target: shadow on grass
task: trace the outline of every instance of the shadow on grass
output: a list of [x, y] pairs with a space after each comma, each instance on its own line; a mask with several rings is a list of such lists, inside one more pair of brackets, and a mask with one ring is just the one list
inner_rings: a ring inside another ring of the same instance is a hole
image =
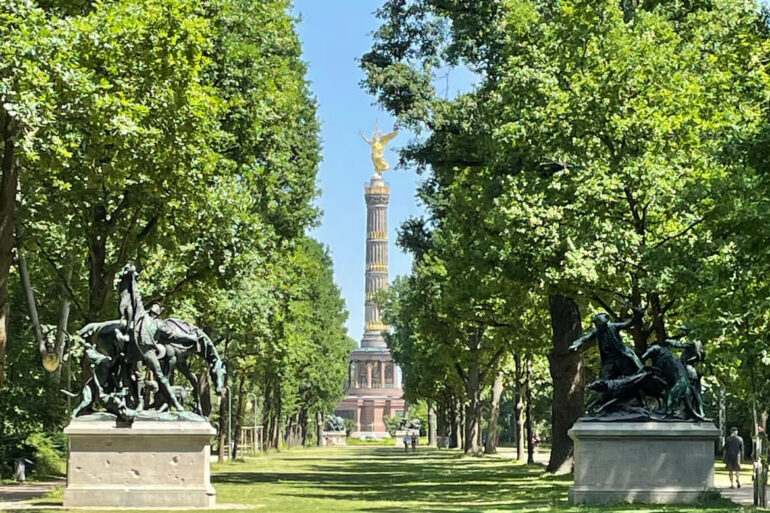
[[325, 454], [319, 453], [316, 458], [285, 453], [272, 458], [270, 468], [228, 471], [212, 476], [215, 483], [280, 485], [271, 488], [286, 500], [327, 500], [345, 510], [391, 513], [417, 509], [420, 513], [495, 511], [557, 511], [570, 510], [578, 512], [605, 511], [664, 511], [691, 512], [707, 510], [720, 511], [741, 511], [728, 501], [714, 498], [696, 505], [660, 508], [652, 506], [620, 504], [601, 507], [570, 507], [567, 500], [567, 492], [572, 483], [572, 476], [549, 476], [541, 467], [518, 464], [502, 458], [469, 458], [458, 452], [427, 450], [413, 454], [405, 454], [392, 448], [369, 448]]

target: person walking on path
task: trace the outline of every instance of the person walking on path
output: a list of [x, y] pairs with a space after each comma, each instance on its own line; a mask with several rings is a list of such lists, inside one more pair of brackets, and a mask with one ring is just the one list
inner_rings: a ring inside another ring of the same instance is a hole
[[734, 488], [734, 478], [737, 488], [741, 488], [740, 479], [740, 473], [741, 465], [744, 449], [744, 444], [743, 440], [738, 434], [738, 428], [733, 427], [730, 435], [725, 442], [724, 449], [724, 460], [729, 474], [730, 484], [730, 488]]
[[416, 452], [417, 441], [418, 439], [419, 434], [417, 433], [413, 433], [411, 436], [411, 440], [412, 452]]
[[406, 454], [407, 453], [408, 453], [409, 444], [411, 443], [411, 435], [408, 433], [403, 436], [403, 441]]

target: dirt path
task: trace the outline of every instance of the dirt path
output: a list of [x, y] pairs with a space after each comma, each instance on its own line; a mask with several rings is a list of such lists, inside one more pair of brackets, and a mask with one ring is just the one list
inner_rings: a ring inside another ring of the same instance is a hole
[[5, 509], [14, 509], [21, 505], [25, 501], [42, 497], [55, 487], [66, 485], [64, 480], [56, 481], [43, 481], [30, 483], [20, 484], [0, 485], [0, 510]]

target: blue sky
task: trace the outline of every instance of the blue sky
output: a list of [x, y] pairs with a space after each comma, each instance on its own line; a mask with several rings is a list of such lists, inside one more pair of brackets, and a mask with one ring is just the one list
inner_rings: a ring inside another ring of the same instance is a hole
[[[373, 172], [368, 146], [360, 139], [359, 129], [370, 136], [377, 120], [383, 132], [392, 130], [394, 120], [378, 107], [372, 105], [373, 99], [358, 86], [363, 76], [355, 60], [371, 48], [371, 33], [379, 26], [373, 13], [382, 2], [378, 0], [294, 0], [294, 12], [302, 17], [298, 29], [303, 46], [303, 57], [308, 66], [312, 92], [318, 99], [323, 142], [323, 161], [320, 166], [318, 183], [323, 192], [316, 203], [324, 212], [321, 226], [311, 231], [311, 235], [329, 247], [335, 266], [335, 278], [346, 301], [350, 316], [347, 324], [349, 335], [359, 342], [363, 332], [365, 245], [365, 209], [363, 186]], [[395, 246], [396, 229], [409, 217], [421, 214], [422, 208], [414, 195], [419, 178], [412, 169], [391, 169], [384, 175], [391, 188], [391, 200], [389, 212], [389, 252], [390, 278], [409, 273], [412, 259]], [[386, 158], [393, 168], [397, 162], [397, 148], [409, 141], [409, 134], [401, 133], [387, 151]], [[464, 78], [458, 74], [458, 82]]]

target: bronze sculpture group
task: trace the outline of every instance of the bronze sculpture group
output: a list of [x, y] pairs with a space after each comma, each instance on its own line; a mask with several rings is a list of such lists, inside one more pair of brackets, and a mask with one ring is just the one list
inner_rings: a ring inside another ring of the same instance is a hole
[[138, 289], [138, 274], [135, 267], [130, 264], [124, 268], [120, 277], [118, 319], [87, 324], [77, 334], [85, 340], [84, 356], [91, 369], [91, 376], [83, 388], [82, 401], [73, 411], [73, 417], [90, 413], [99, 405], [122, 421], [130, 422], [145, 410], [183, 410], [183, 399], [189, 390], [173, 384], [177, 369], [190, 381], [194, 403], [194, 412], [199, 415], [203, 413], [198, 380], [188, 364], [189, 354], [195, 354], [203, 359], [216, 393], [220, 394], [224, 386], [225, 368], [211, 339], [198, 327], [180, 319], [161, 319], [161, 305], [155, 302], [145, 307]]
[[[690, 331], [687, 326], [682, 327], [683, 337], [689, 337], [686, 341], [667, 339], [661, 344], [651, 346], [640, 358], [632, 349], [623, 343], [621, 332], [641, 322], [643, 311], [635, 311], [632, 319], [626, 322], [611, 322], [608, 314], [602, 313], [593, 317], [594, 329], [573, 342], [569, 350], [576, 351], [591, 342], [596, 341], [600, 350], [601, 368], [599, 379], [589, 384], [587, 388], [598, 393], [601, 397], [588, 407], [594, 418], [608, 420], [654, 419], [705, 420], [701, 395], [700, 377], [695, 367], [706, 356], [700, 341], [689, 339]], [[671, 349], [682, 349], [682, 354], [678, 359]]]

